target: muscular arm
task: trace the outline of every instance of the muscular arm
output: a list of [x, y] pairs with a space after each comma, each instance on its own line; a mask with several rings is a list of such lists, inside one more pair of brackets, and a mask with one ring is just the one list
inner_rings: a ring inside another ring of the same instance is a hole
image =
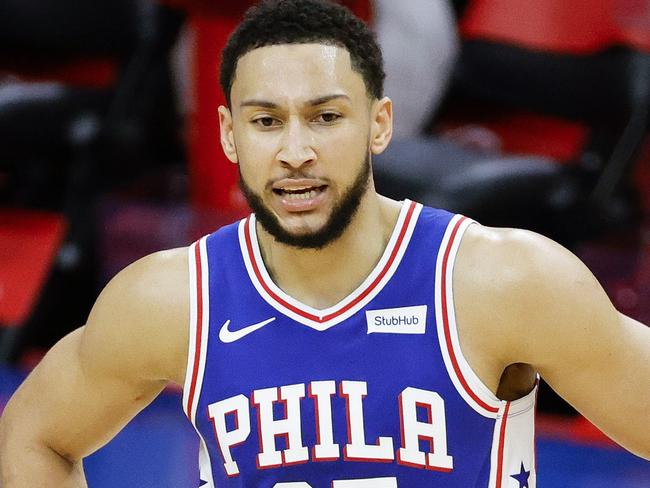
[[630, 451], [650, 459], [650, 328], [618, 312], [592, 274], [578, 258], [557, 244], [539, 235], [525, 231], [493, 229], [472, 225], [462, 243], [454, 290], [458, 287], [464, 320], [476, 325], [471, 330], [482, 330], [480, 337], [467, 340], [470, 349], [487, 351], [492, 362], [484, 370], [502, 371], [508, 365], [519, 363], [531, 364], [558, 393], [608, 435]]
[[132, 265], [117, 276], [100, 295], [85, 326], [71, 333], [53, 347], [9, 401], [0, 422], [0, 485], [6, 488], [20, 488], [30, 486], [86, 487], [81, 463], [82, 459], [104, 445], [134, 416], [156, 397], [169, 381], [182, 381], [187, 343], [185, 325], [187, 314], [187, 263], [185, 250], [175, 250], [150, 256]]

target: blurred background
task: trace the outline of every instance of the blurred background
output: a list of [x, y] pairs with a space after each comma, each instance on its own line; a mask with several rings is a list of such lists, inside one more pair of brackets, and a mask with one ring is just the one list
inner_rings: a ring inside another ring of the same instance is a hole
[[[225, 102], [218, 83], [219, 52], [251, 1], [219, 0], [1, 0], [0, 5], [0, 410], [25, 375], [60, 337], [83, 324], [95, 298], [106, 282], [127, 264], [153, 251], [184, 245], [249, 211], [237, 187], [237, 170], [220, 151], [216, 107]], [[620, 311], [650, 324], [650, 0], [341, 0], [375, 29], [386, 58], [386, 93], [395, 103], [395, 138], [388, 151], [373, 161], [378, 191], [395, 198], [409, 198], [471, 216], [486, 225], [522, 227], [545, 234], [572, 250], [591, 267]], [[196, 486], [196, 439], [181, 414], [179, 392], [170, 389], [86, 464], [91, 487], [136, 486]], [[650, 464], [622, 451], [544, 385], [539, 398], [539, 484], [554, 487], [650, 487]]]

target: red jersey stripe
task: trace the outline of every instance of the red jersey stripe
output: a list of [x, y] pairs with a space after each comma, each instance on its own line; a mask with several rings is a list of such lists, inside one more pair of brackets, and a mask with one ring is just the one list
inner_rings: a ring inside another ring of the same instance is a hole
[[444, 252], [441, 274], [441, 300], [443, 324], [445, 339], [446, 344], [453, 367], [455, 373], [464, 389], [467, 393], [476, 403], [489, 412], [494, 413], [498, 413], [498, 408], [493, 407], [486, 403], [472, 390], [464, 376], [459, 366], [456, 354], [454, 350], [450, 332], [450, 322], [448, 305], [447, 300], [447, 272], [449, 256], [459, 229], [463, 222], [467, 221], [467, 217], [462, 217], [456, 223], [451, 234], [446, 248]]
[[504, 411], [500, 430], [498, 450], [498, 454], [496, 482], [496, 488], [501, 488], [502, 481], [503, 475], [503, 464], [504, 452], [505, 438], [507, 419], [508, 414], [510, 405], [510, 402], [507, 402]]
[[410, 223], [417, 204], [416, 202], [411, 202], [404, 221], [400, 230], [397, 240], [385, 265], [375, 279], [351, 301], [337, 310], [321, 317], [313, 314], [291, 304], [275, 293], [264, 279], [254, 253], [250, 231], [250, 215], [247, 219], [244, 226], [244, 232], [247, 251], [253, 270], [258, 281], [267, 294], [274, 300], [284, 307], [297, 314], [303, 317], [318, 323], [323, 323], [335, 318], [348, 311], [360, 302], [374, 290], [388, 272], [395, 260], [403, 244], [404, 238]]
[[192, 376], [188, 398], [187, 415], [191, 422], [194, 423], [193, 413], [194, 407], [194, 400], [201, 356], [202, 333], [203, 319], [203, 305], [202, 282], [202, 265], [200, 251], [201, 242], [196, 242], [195, 251], [196, 281], [197, 312], [196, 323], [191, 325], [195, 327], [196, 335]]

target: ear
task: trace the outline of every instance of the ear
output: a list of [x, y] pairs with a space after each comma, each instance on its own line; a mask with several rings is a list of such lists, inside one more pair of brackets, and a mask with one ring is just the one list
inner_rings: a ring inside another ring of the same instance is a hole
[[220, 128], [220, 141], [224, 152], [227, 158], [233, 163], [238, 163], [238, 159], [235, 142], [234, 143], [233, 122], [232, 115], [229, 109], [222, 105], [218, 109]]
[[387, 147], [392, 137], [393, 125], [393, 118], [392, 101], [387, 97], [374, 102], [372, 109], [371, 132], [370, 149], [373, 154], [381, 154]]

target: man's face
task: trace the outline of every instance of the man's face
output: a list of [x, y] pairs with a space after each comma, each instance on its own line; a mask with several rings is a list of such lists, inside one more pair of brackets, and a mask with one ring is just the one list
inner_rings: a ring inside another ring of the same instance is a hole
[[238, 163], [243, 191], [263, 227], [279, 241], [293, 246], [317, 248], [328, 244], [344, 231], [369, 188], [371, 143], [377, 106], [368, 96], [362, 76], [352, 69], [349, 53], [343, 48], [319, 44], [294, 44], [258, 48], [240, 58], [231, 92], [231, 114], [222, 106], [220, 110], [222, 144], [229, 158]]

